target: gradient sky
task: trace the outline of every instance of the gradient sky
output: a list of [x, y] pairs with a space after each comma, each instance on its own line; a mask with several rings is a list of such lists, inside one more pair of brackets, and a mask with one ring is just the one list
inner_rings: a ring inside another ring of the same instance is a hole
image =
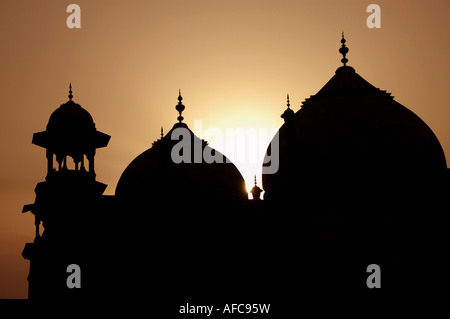
[[[253, 0], [212, 0], [116, 1], [108, 0], [34, 1], [0, 0], [1, 69], [0, 76], [0, 141], [2, 148], [0, 171], [0, 298], [25, 298], [27, 294], [27, 278], [29, 262], [22, 259], [21, 254], [25, 242], [34, 240], [34, 217], [29, 213], [21, 215], [22, 205], [33, 203], [35, 198], [34, 189], [37, 183], [44, 180], [46, 172], [45, 150], [31, 144], [33, 132], [44, 131], [52, 111], [67, 101], [69, 81], [73, 86], [74, 100], [90, 112], [99, 130], [112, 136], [108, 148], [97, 150], [96, 161], [97, 180], [109, 185], [105, 194], [113, 194], [119, 177], [129, 163], [159, 138], [161, 125], [167, 133], [176, 121], [178, 88], [182, 89], [185, 122], [193, 129], [194, 120], [202, 120], [202, 129], [217, 128], [224, 132], [228, 128], [277, 128], [283, 123], [280, 116], [286, 107], [286, 93], [291, 95], [291, 106], [296, 112], [304, 99], [316, 93], [329, 80], [340, 65], [339, 40], [343, 29], [349, 46], [348, 64], [373, 85], [392, 93], [396, 100], [414, 112], [428, 124], [441, 142], [447, 157], [450, 153], [450, 117], [448, 79], [450, 72], [449, 20], [450, 4], [448, 0], [417, 1]], [[68, 29], [66, 8], [71, 2], [81, 6], [81, 29]], [[368, 29], [366, 8], [371, 2], [381, 6], [381, 29]], [[250, 185], [254, 174], [261, 174], [259, 165], [237, 165]], [[209, 143], [221, 151], [224, 146], [217, 140]]]

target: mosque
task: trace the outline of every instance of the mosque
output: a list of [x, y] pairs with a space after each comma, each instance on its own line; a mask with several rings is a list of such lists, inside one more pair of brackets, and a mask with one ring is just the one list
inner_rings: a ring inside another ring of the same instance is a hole
[[[34, 133], [32, 143], [46, 149], [47, 173], [45, 181], [37, 183], [35, 204], [24, 205], [23, 212], [31, 212], [35, 217], [36, 237], [23, 249], [23, 258], [30, 260], [29, 298], [35, 300], [113, 300], [154, 303], [158, 305], [197, 300], [215, 302], [239, 297], [248, 302], [271, 302], [272, 298], [295, 300], [299, 295], [327, 290], [354, 290], [372, 294], [366, 284], [368, 264], [378, 264], [382, 272], [382, 291], [409, 291], [437, 283], [439, 274], [443, 274], [442, 252], [449, 177], [444, 151], [432, 130], [414, 113], [394, 100], [391, 94], [373, 86], [348, 65], [346, 39], [342, 36], [340, 50], [343, 64], [318, 92], [305, 100], [298, 111], [291, 110], [288, 96], [287, 107], [281, 116], [285, 120], [273, 141], [278, 141], [279, 169], [273, 174], [263, 174], [264, 200], [258, 200], [262, 191], [257, 185], [251, 190], [254, 200], [248, 199], [243, 178], [237, 168], [228, 160], [209, 163], [204, 160], [175, 163], [170, 155], [177, 142], [172, 135], [181, 130], [188, 139], [215, 157], [225, 157], [196, 136], [183, 121], [183, 99], [180, 92], [176, 106], [179, 115], [172, 129], [128, 165], [120, 178], [113, 196], [103, 195], [106, 185], [96, 180], [94, 159], [97, 148], [107, 147], [110, 136], [98, 131], [91, 115], [73, 100], [71, 86], [68, 101], [53, 112], [44, 132]], [[79, 265], [81, 272], [81, 288], [67, 288], [67, 266], [71, 264]], [[67, 168], [70, 157], [75, 169]], [[267, 155], [276, 149], [271, 143]]]

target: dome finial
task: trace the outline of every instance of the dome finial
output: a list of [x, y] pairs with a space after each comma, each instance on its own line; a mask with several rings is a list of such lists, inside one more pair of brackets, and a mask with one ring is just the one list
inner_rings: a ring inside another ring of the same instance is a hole
[[346, 65], [346, 64], [348, 61], [347, 57], [346, 59], [346, 54], [347, 54], [349, 50], [347, 46], [346, 48], [346, 44], [345, 46], [346, 41], [344, 37], [344, 33], [342, 30], [342, 37], [341, 41], [340, 41], [342, 45], [339, 51], [343, 56], [343, 59], [342, 57], [341, 61], [345, 67]]
[[164, 136], [163, 128], [161, 125], [161, 140]]
[[68, 96], [71, 101], [73, 97], [72, 92], [72, 87], [70, 82], [69, 87], [69, 95]]
[[254, 177], [254, 186], [250, 191], [251, 194], [254, 201], [259, 201], [261, 198], [262, 189], [261, 188], [257, 186], [257, 182], [256, 175]]
[[294, 115], [294, 111], [291, 109], [290, 108], [290, 98], [288, 93], [287, 95], [287, 109], [285, 110], [281, 116], [281, 118], [283, 118], [285, 122], [290, 122]]
[[182, 112], [184, 111], [185, 107], [181, 102], [183, 99], [181, 95], [181, 91], [179, 88], [178, 104], [176, 105], [176, 109], [179, 113], [178, 119], [180, 123], [182, 122], [184, 118], [183, 119]]

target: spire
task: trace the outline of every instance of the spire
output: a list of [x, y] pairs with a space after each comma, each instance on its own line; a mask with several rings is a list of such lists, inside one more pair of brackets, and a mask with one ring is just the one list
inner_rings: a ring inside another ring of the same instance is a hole
[[346, 54], [347, 54], [349, 50], [347, 46], [346, 48], [346, 44], [345, 46], [346, 41], [344, 37], [344, 33], [342, 30], [342, 38], [340, 42], [343, 44], [339, 50], [339, 52], [343, 55], [343, 59], [342, 57], [341, 61], [345, 67], [346, 65], [346, 64], [348, 61], [347, 57], [346, 59]]
[[164, 137], [163, 128], [161, 125], [161, 139]]
[[[289, 110], [290, 105], [289, 94], [287, 94], [287, 106]], [[256, 179], [256, 176], [255, 177]]]
[[178, 118], [177, 118], [180, 123], [182, 122], [184, 118], [183, 119], [182, 112], [184, 111], [185, 107], [181, 102], [183, 99], [181, 95], [181, 91], [179, 88], [178, 104], [176, 105], [176, 109], [179, 113], [179, 114]]
[[70, 82], [69, 87], [69, 95], [68, 96], [71, 101], [73, 97], [72, 92], [72, 87]]

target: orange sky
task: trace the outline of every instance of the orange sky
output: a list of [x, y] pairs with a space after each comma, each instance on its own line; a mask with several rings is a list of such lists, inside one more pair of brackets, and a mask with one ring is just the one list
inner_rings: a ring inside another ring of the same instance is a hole
[[[278, 128], [282, 123], [280, 116], [286, 107], [286, 92], [291, 95], [291, 106], [296, 112], [304, 99], [317, 92], [333, 75], [340, 62], [339, 50], [341, 30], [345, 31], [349, 53], [346, 57], [358, 73], [375, 86], [392, 93], [396, 100], [413, 111], [429, 125], [440, 141], [448, 158], [450, 151], [450, 93], [447, 80], [450, 69], [449, 19], [450, 2], [446, 0], [420, 1], [390, 1], [213, 0], [115, 1], [97, 0], [11, 1], [0, 1], [1, 66], [0, 79], [0, 141], [2, 148], [0, 174], [0, 298], [26, 298], [28, 263], [20, 257], [24, 243], [33, 239], [33, 215], [20, 213], [23, 205], [33, 203], [35, 183], [44, 180], [46, 172], [45, 150], [31, 144], [32, 133], [44, 130], [51, 113], [67, 100], [69, 81], [73, 86], [74, 100], [90, 112], [99, 130], [112, 136], [108, 147], [97, 151], [96, 162], [97, 180], [108, 184], [106, 194], [113, 194], [119, 177], [130, 161], [146, 149], [160, 136], [160, 126], [168, 131], [176, 121], [175, 107], [180, 87], [185, 103], [184, 121], [193, 129], [194, 120], [202, 120], [203, 131], [209, 128]], [[66, 8], [71, 2], [81, 6], [81, 29], [68, 29]], [[366, 8], [371, 2], [381, 6], [381, 29], [368, 29]], [[258, 165], [239, 167], [248, 183], [260, 170]], [[220, 145], [211, 140], [211, 145], [220, 149]]]

